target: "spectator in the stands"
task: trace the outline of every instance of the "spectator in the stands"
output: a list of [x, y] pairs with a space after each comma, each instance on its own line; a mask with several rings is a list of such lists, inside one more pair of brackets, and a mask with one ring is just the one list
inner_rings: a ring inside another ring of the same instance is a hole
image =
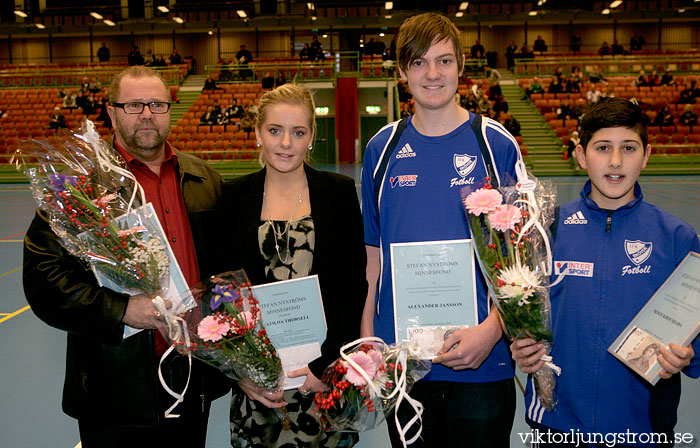
[[274, 83], [274, 87], [276, 88], [282, 85], [286, 84], [286, 79], [283, 74], [281, 70], [279, 72], [278, 70], [277, 76], [275, 79]]
[[410, 102], [403, 102], [401, 108], [400, 115], [401, 119], [409, 116], [413, 114], [413, 113]]
[[309, 62], [313, 61], [313, 55], [308, 43], [304, 43], [304, 45], [299, 54], [300, 63], [301, 62]]
[[265, 72], [263, 77], [261, 80], [261, 88], [266, 91], [271, 90], [274, 88], [275, 79], [269, 71]]
[[[248, 67], [248, 64], [253, 61], [253, 56], [251, 52], [246, 48], [245, 44], [241, 44], [238, 52], [236, 53], [235, 58], [238, 64], [245, 67]], [[253, 73], [250, 69], [246, 68], [242, 68], [239, 72], [239, 76], [242, 80], [246, 80], [252, 77]]]
[[540, 81], [538, 77], [534, 77], [533, 80], [527, 88], [525, 92], [527, 98], [528, 96], [528, 98], [533, 94], [540, 94], [545, 92], [544, 88], [543, 87], [540, 83]]
[[536, 52], [545, 52], [549, 49], [545, 41], [540, 34], [539, 36], [538, 34], [537, 38], [534, 43], [533, 50]]
[[92, 76], [88, 85], [88, 91], [93, 93], [97, 93], [101, 92], [103, 86], [102, 85], [100, 81], [94, 76], [93, 77]]
[[312, 41], [310, 47], [313, 57], [313, 61], [325, 61], [326, 57], [321, 43], [319, 40], [317, 35], [312, 35]]
[[656, 70], [655, 70], [648, 76], [647, 81], [647, 85], [650, 86], [656, 86], [660, 84], [660, 78]]
[[556, 111], [558, 119], [566, 120], [572, 118], [572, 110], [569, 99], [562, 99], [560, 106]]
[[567, 149], [567, 159], [570, 163], [571, 167], [578, 171], [579, 167], [578, 162], [576, 158], [576, 154], [575, 149], [580, 143], [579, 131], [573, 130], [570, 137]]
[[607, 85], [607, 81], [603, 74], [598, 65], [593, 66], [591, 73], [590, 71], [589, 74], [589, 81], [592, 83], [597, 83], [601, 82]]
[[60, 98], [64, 98], [66, 95], [65, 88], [61, 87], [59, 87], [57, 92], [57, 96]]
[[568, 93], [579, 93], [581, 92], [579, 83], [578, 82], [576, 78], [572, 76], [567, 80], [565, 90]]
[[525, 43], [521, 48], [521, 53], [520, 51], [519, 59], [533, 59], [536, 57], [535, 56], [534, 52], [530, 50], [528, 46]]
[[110, 51], [108, 47], [106, 46], [106, 42], [102, 41], [104, 42], [101, 42], [101, 47], [97, 50], [97, 55], [99, 62], [108, 62], [110, 59]]
[[241, 130], [247, 132], [247, 138], [250, 138], [250, 135], [253, 130], [255, 126], [255, 122], [257, 111], [256, 113], [256, 109], [250, 106], [246, 106], [242, 115], [240, 121], [239, 125]]
[[94, 114], [96, 106], [96, 101], [94, 97], [94, 94], [90, 93], [85, 93], [81, 102], [80, 107], [82, 108], [84, 115], [88, 116]]
[[598, 55], [601, 56], [612, 55], [612, 50], [607, 41], [604, 41], [601, 47], [598, 51]]
[[155, 62], [155, 56], [151, 48], [147, 49], [146, 54], [144, 57], [144, 65], [149, 66], [153, 66]]
[[404, 79], [399, 79], [397, 83], [397, 89], [400, 102], [404, 102], [408, 101], [413, 98], [408, 87], [407, 81], [403, 80]]
[[693, 80], [688, 87], [680, 92], [680, 98], [679, 103], [684, 104], [695, 104], [698, 97], [700, 97], [700, 89], [696, 88], [696, 82], [697, 81]]
[[97, 103], [96, 108], [96, 113], [99, 109], [98, 117], [96, 119], [97, 122], [102, 122], [104, 127], [108, 129], [112, 129], [112, 123], [107, 109], [108, 101], [106, 97], [102, 97]]
[[471, 112], [477, 113], [478, 105], [474, 92], [470, 90], [467, 95], [461, 98], [461, 107]]
[[182, 63], [182, 58], [177, 49], [173, 48], [171, 55], [169, 57], [169, 61], [170, 65], [177, 65]]
[[485, 77], [487, 78], [489, 85], [489, 99], [493, 100], [497, 97], [502, 95], [502, 90], [500, 84], [501, 76], [499, 71], [493, 68], [488, 65], [484, 66], [485, 72]]
[[506, 129], [511, 135], [516, 136], [521, 136], [521, 127], [518, 121], [513, 117], [512, 113], [509, 112], [505, 114], [502, 123]]
[[377, 45], [374, 38], [370, 38], [369, 42], [366, 43], [364, 47], [364, 54], [373, 58], [374, 55], [377, 54]]
[[626, 54], [626, 52], [623, 47], [619, 42], [617, 39], [615, 39], [611, 48], [611, 51], [613, 56], [618, 55], [622, 55]]
[[204, 91], [225, 90], [217, 86], [216, 83], [211, 74], [209, 74], [206, 79], [202, 90]]
[[510, 45], [507, 46], [505, 54], [506, 55], [507, 67], [510, 70], [512, 70], [515, 64], [514, 60], [515, 60], [518, 47], [513, 40], [512, 42], [511, 40]]
[[235, 119], [241, 118], [242, 114], [243, 114], [244, 110], [242, 106], [238, 104], [238, 100], [234, 97], [231, 104], [228, 109], [228, 113], [231, 118], [237, 118]]
[[630, 50], [633, 51], [639, 51], [643, 49], [643, 47], [646, 43], [645, 39], [639, 34], [637, 34], [632, 37], [630, 41]]
[[558, 81], [560, 80], [556, 77], [552, 77], [552, 79], [548, 87], [547, 93], [562, 93], [564, 92], [563, 85]]
[[632, 83], [632, 86], [637, 87], [643, 86], [647, 86], [647, 77], [645, 72], [642, 68], [639, 73], [638, 75]]
[[509, 105], [502, 95], [499, 95], [494, 99], [492, 107], [497, 117], [502, 113], [509, 113]]
[[83, 77], [82, 81], [79, 86], [79, 90], [81, 93], [85, 93], [88, 92], [89, 88], [89, 79], [86, 75], [85, 77]]
[[66, 109], [73, 109], [78, 107], [76, 102], [77, 98], [77, 93], [74, 91], [69, 91], [69, 93], [65, 95], [63, 99], [63, 103], [62, 107]]
[[556, 67], [554, 74], [552, 75], [557, 78], [560, 83], [563, 84], [565, 77], [563, 70], [561, 66]]
[[583, 78], [583, 74], [581, 70], [580, 66], [576, 65], [577, 66], [572, 66], [572, 70], [571, 71], [574, 78], [579, 84], [583, 83], [584, 79]]
[[471, 48], [471, 58], [474, 59], [481, 59], [485, 58], [485, 49], [483, 45], [481, 44], [479, 39], [477, 39], [475, 43]]
[[212, 125], [216, 124], [218, 120], [218, 116], [214, 111], [214, 107], [212, 106], [208, 106], [206, 111], [204, 112], [200, 118], [200, 125]]
[[63, 128], [67, 128], [65, 117], [62, 113], [60, 108], [56, 107], [50, 119], [49, 124], [49, 128], [56, 130]]
[[669, 105], [664, 105], [659, 111], [654, 119], [653, 124], [656, 126], [670, 126], [674, 124], [674, 118], [669, 109]]
[[138, 46], [133, 46], [131, 52], [128, 54], [127, 59], [129, 65], [131, 66], [142, 65], [144, 64], [144, 60], [143, 55], [142, 55]]
[[683, 126], [696, 126], [698, 122], [698, 115], [695, 113], [691, 104], [686, 104], [683, 109], [683, 111], [680, 115], [679, 120], [679, 124]]
[[661, 78], [659, 84], [662, 85], [667, 85], [672, 86], [676, 84], [675, 81], [674, 76], [668, 71], [670, 70], [665, 70], [664, 73]]
[[580, 33], [577, 31], [572, 35], [570, 49], [574, 52], [579, 52], [581, 51], [582, 39]]
[[472, 86], [472, 91], [475, 96], [477, 104], [477, 108], [476, 113], [485, 114], [490, 110], [492, 106], [490, 101], [481, 88], [479, 88], [476, 84]]
[[598, 89], [594, 87], [593, 87], [586, 93], [586, 97], [589, 103], [597, 103], [603, 95], [601, 91]]
[[576, 99], [574, 104], [572, 107], [571, 118], [580, 120], [584, 113], [586, 108], [586, 99], [582, 98], [577, 98], [579, 99]]
[[167, 66], [167, 62], [164, 57], [164, 55], [160, 54], [155, 61], [153, 65], [153, 66], [158, 67], [163, 67]]

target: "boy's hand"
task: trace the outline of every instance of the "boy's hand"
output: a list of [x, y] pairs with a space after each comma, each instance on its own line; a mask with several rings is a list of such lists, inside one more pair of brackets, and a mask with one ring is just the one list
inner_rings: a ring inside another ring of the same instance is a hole
[[502, 333], [500, 321], [496, 313], [492, 313], [485, 321], [475, 327], [455, 331], [445, 342], [440, 351], [440, 355], [431, 361], [435, 364], [440, 363], [447, 367], [457, 370], [472, 369], [477, 369], [489, 355], [494, 345], [500, 340]]
[[512, 357], [523, 373], [533, 373], [540, 369], [546, 362], [540, 358], [547, 353], [544, 345], [539, 343], [533, 339], [529, 338], [527, 339], [516, 339], [510, 346]]
[[670, 351], [663, 347], [660, 349], [661, 353], [657, 358], [658, 361], [663, 370], [660, 371], [661, 378], [668, 379], [673, 375], [680, 372], [684, 368], [689, 365], [695, 354], [692, 346], [682, 347], [674, 343], [670, 343], [669, 346], [671, 350]]

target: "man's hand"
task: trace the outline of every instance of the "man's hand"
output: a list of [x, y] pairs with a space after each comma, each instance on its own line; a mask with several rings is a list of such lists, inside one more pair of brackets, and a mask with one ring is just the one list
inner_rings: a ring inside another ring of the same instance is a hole
[[455, 331], [445, 342], [440, 351], [440, 355], [432, 360], [434, 364], [440, 363], [447, 367], [457, 370], [472, 369], [477, 369], [489, 355], [495, 344], [500, 340], [502, 333], [500, 324], [500, 320], [496, 312], [492, 312], [484, 322], [475, 327]]
[[692, 346], [682, 347], [674, 343], [670, 343], [669, 346], [671, 350], [670, 351], [662, 347], [660, 351], [662, 352], [657, 358], [658, 361], [663, 370], [659, 372], [661, 378], [668, 379], [673, 375], [680, 372], [684, 368], [690, 364], [695, 354]]
[[533, 373], [540, 369], [546, 362], [540, 358], [547, 353], [544, 345], [539, 343], [533, 339], [529, 338], [527, 339], [517, 339], [512, 343], [510, 347], [512, 355], [512, 359], [516, 362], [520, 369], [524, 373]]
[[269, 408], [281, 408], [287, 405], [287, 403], [283, 401], [283, 390], [271, 391], [263, 390], [255, 385], [250, 379], [246, 378], [238, 383], [239, 386], [250, 399], [257, 401]]
[[[156, 329], [162, 321], [161, 314], [153, 303], [151, 296], [143, 294], [130, 297], [125, 314], [122, 320], [125, 324], [134, 328], [149, 329]], [[169, 300], [165, 299], [164, 300], [169, 309], [172, 305]]]

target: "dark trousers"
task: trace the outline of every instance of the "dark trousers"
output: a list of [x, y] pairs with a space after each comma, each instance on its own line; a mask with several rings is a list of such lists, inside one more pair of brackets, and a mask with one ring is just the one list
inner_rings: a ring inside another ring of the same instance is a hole
[[[514, 379], [487, 383], [465, 383], [434, 381], [418, 381], [408, 395], [424, 404], [421, 438], [409, 446], [412, 448], [456, 447], [482, 448], [506, 448], [510, 446], [510, 436], [516, 408], [516, 400]], [[392, 414], [387, 417], [391, 443], [394, 448], [402, 447]], [[402, 405], [397, 415], [402, 426], [414, 416], [412, 408]], [[405, 438], [410, 439], [416, 432], [410, 429]]]

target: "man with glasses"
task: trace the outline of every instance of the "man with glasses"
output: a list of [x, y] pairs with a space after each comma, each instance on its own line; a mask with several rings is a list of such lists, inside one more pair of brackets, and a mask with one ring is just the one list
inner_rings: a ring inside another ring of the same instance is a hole
[[[66, 374], [63, 395], [63, 410], [78, 420], [83, 448], [141, 446], [204, 447], [211, 399], [228, 391], [218, 372], [194, 360], [185, 400], [172, 411], [180, 417], [164, 419], [164, 411], [175, 402], [161, 387], [158, 380], [158, 363], [169, 345], [156, 330], [160, 316], [149, 296], [130, 296], [99, 286], [93, 274], [61, 247], [45, 216], [39, 211], [26, 234], [24, 256], [24, 288], [27, 299], [37, 316], [49, 324], [68, 333]], [[190, 286], [214, 273], [205, 263], [213, 257], [206, 253], [203, 239], [221, 189], [222, 178], [201, 160], [173, 149], [167, 142], [170, 124], [169, 89], [158, 73], [146, 67], [134, 66], [116, 75], [111, 84], [109, 114], [116, 132], [112, 142], [145, 191], [147, 200], [152, 203], [182, 271]], [[188, 358], [170, 355], [161, 363], [164, 380], [177, 393], [185, 388], [188, 372]], [[145, 330], [127, 338], [123, 338], [124, 324]]]

